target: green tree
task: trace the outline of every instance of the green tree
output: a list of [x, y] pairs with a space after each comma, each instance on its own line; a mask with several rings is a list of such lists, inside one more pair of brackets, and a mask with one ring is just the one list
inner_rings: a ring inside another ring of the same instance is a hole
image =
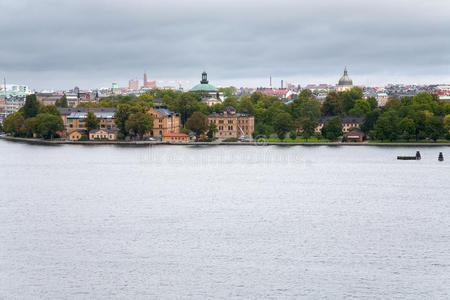
[[335, 92], [330, 92], [327, 96], [322, 106], [322, 114], [326, 116], [337, 116], [341, 115], [343, 111], [342, 106], [342, 101], [341, 94], [339, 94]]
[[88, 111], [87, 116], [85, 120], [85, 124], [88, 132], [89, 132], [92, 130], [99, 129], [100, 119], [96, 117], [95, 113], [92, 111]]
[[153, 121], [152, 116], [146, 113], [140, 112], [136, 112], [138, 113], [132, 114], [130, 115], [128, 119], [125, 123], [125, 127], [128, 133], [129, 132], [130, 132], [134, 135], [139, 138], [141, 138], [147, 133], [153, 129]]
[[405, 135], [408, 140], [413, 136], [415, 135], [416, 131], [414, 120], [411, 119], [407, 117], [404, 117], [399, 123], [399, 129], [401, 133]]
[[35, 119], [36, 119], [36, 133], [46, 139], [52, 138], [57, 135], [57, 132], [60, 131], [64, 130], [64, 125], [61, 117], [52, 114], [46, 113], [42, 113], [44, 114], [38, 114]]
[[194, 112], [190, 118], [186, 121], [186, 125], [185, 127], [189, 129], [195, 133], [198, 139], [200, 135], [205, 133], [209, 126], [208, 125], [208, 117], [204, 114], [200, 112]]
[[117, 127], [118, 127], [122, 134], [126, 135], [128, 132], [126, 128], [126, 122], [128, 119], [131, 113], [131, 105], [127, 104], [119, 104], [117, 108], [115, 114], [115, 123]]
[[399, 123], [397, 114], [393, 111], [389, 111], [381, 115], [378, 119], [374, 127], [375, 133], [375, 138], [382, 140], [390, 140], [392, 141], [397, 139], [399, 134], [399, 130], [398, 123]]
[[35, 94], [31, 94], [26, 96], [26, 100], [23, 111], [23, 115], [25, 119], [29, 118], [34, 117], [38, 114], [40, 106], [39, 102], [38, 102]]
[[321, 132], [324, 137], [332, 141], [336, 141], [342, 134], [342, 124], [340, 118], [336, 116], [337, 117], [333, 117], [326, 122], [322, 128]]
[[181, 121], [183, 125], [184, 125], [189, 117], [191, 117], [194, 112], [198, 111], [199, 107], [199, 100], [197, 99], [195, 94], [191, 93], [182, 93], [177, 99], [176, 103], [176, 107], [173, 109], [177, 112], [180, 113], [181, 117]]
[[318, 122], [314, 120], [309, 118], [306, 118], [301, 121], [302, 132], [302, 136], [306, 139], [306, 142], [310, 137], [314, 135], [316, 127], [317, 127], [318, 123]]
[[444, 130], [443, 121], [440, 117], [434, 116], [430, 118], [427, 118], [425, 128], [425, 132], [427, 136], [435, 141], [440, 138], [444, 135]]
[[60, 114], [56, 106], [54, 105], [46, 105], [48, 106], [41, 105], [39, 109], [39, 114], [46, 113], [52, 114], [60, 117]]
[[350, 110], [354, 107], [356, 100], [362, 99], [363, 97], [363, 93], [361, 88], [357, 87], [354, 87], [350, 90], [342, 93], [342, 101], [343, 111], [348, 114]]
[[294, 122], [290, 114], [286, 112], [280, 111], [273, 118], [273, 126], [277, 135], [280, 140], [284, 140], [285, 137], [287, 132], [289, 132], [294, 129]]
[[9, 133], [14, 136], [25, 136], [27, 132], [25, 125], [25, 120], [23, 116], [20, 112], [15, 112], [17, 113], [10, 114], [4, 121], [3, 125], [5, 132]]
[[372, 109], [370, 104], [367, 100], [359, 99], [360, 100], [356, 100], [354, 105], [352, 109], [350, 109], [349, 113], [350, 115], [359, 116], [364, 116], [368, 114]]
[[380, 111], [377, 109], [370, 112], [366, 115], [365, 119], [361, 125], [361, 130], [367, 134], [373, 129], [378, 118], [380, 114]]
[[213, 139], [214, 138], [214, 134], [218, 131], [217, 126], [215, 123], [211, 122], [209, 126], [209, 129], [207, 133], [207, 137], [210, 139]]

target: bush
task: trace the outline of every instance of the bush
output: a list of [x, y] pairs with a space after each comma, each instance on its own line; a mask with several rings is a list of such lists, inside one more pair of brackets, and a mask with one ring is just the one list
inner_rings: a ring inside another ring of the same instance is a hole
[[82, 135], [82, 138], [81, 136], [80, 141], [89, 141], [89, 139], [88, 135]]

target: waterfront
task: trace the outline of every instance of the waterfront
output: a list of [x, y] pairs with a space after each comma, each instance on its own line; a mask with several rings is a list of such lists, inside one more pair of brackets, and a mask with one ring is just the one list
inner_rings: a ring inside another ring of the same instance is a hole
[[[31, 145], [0, 140], [1, 186], [0, 217], [0, 298], [13, 299], [33, 298], [130, 299], [167, 298], [331, 298], [448, 298], [450, 294], [450, 246], [449, 147], [356, 147], [310, 146], [306, 147], [182, 146], [175, 147], [166, 145], [134, 147], [107, 145], [93, 147], [82, 145]], [[421, 151], [422, 161], [396, 161], [397, 155], [414, 155], [416, 149]], [[437, 162], [438, 152], [444, 152], [445, 162]]]

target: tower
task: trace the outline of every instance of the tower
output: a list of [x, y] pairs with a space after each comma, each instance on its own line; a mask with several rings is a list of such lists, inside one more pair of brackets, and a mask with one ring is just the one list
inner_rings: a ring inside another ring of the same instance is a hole
[[207, 74], [205, 70], [202, 74], [202, 80], [199, 82], [202, 84], [208, 84], [209, 82], [207, 79]]
[[144, 88], [146, 85], [147, 87], [147, 82], [148, 84], [147, 80], [147, 76], [146, 72], [144, 72], [143, 83]]

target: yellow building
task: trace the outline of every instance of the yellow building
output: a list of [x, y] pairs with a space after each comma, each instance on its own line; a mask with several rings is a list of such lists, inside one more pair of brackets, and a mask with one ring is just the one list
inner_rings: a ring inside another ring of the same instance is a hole
[[179, 142], [177, 143], [184, 142], [189, 142], [189, 136], [188, 134], [180, 133], [168, 133], [163, 135], [162, 140], [164, 142]]
[[82, 136], [86, 134], [86, 131], [80, 130], [75, 130], [71, 132], [67, 135], [67, 138], [71, 141], [79, 141], [82, 137]]
[[153, 129], [150, 133], [150, 136], [157, 137], [163, 137], [163, 135], [171, 133], [179, 133], [181, 125], [181, 118], [179, 114], [171, 111], [165, 107], [161, 106], [163, 107], [152, 108], [147, 112], [152, 116], [153, 120]]
[[87, 130], [85, 123], [85, 119], [87, 116], [88, 111], [92, 111], [100, 120], [99, 127], [101, 129], [115, 129], [115, 108], [58, 108], [64, 124], [65, 130], [69, 133], [75, 130]]
[[214, 137], [219, 138], [240, 138], [251, 139], [254, 131], [254, 116], [249, 114], [241, 113], [236, 113], [235, 109], [231, 106], [226, 106], [224, 113], [215, 113], [208, 116], [208, 124], [215, 123], [218, 131], [214, 133]]

